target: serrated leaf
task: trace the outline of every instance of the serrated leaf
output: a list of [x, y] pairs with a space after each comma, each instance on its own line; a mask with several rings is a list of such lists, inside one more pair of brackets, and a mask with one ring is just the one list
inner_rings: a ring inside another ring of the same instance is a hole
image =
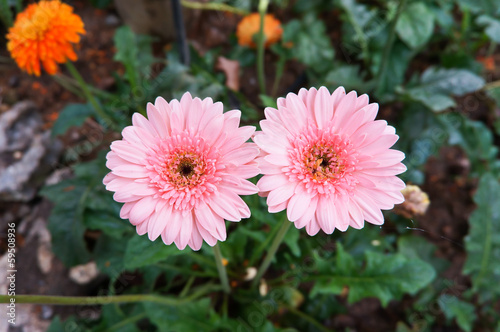
[[455, 319], [460, 328], [467, 332], [472, 331], [474, 321], [478, 318], [475, 313], [475, 307], [471, 304], [460, 300], [456, 297], [451, 295], [443, 294], [439, 297], [438, 302], [440, 307], [447, 319]]
[[311, 296], [322, 293], [327, 293], [340, 294], [345, 287], [349, 288], [348, 299], [348, 303], [353, 303], [367, 297], [375, 297], [379, 299], [384, 307], [392, 300], [401, 298], [404, 293], [414, 294], [427, 285], [435, 278], [435, 271], [432, 266], [418, 259], [409, 259], [400, 254], [383, 254], [367, 251], [365, 253], [365, 267], [361, 269], [361, 264], [356, 262], [349, 253], [345, 252], [341, 245], [338, 245], [336, 258], [333, 263], [335, 267], [330, 271], [318, 271], [323, 274], [328, 273], [332, 277], [325, 277], [318, 280], [313, 288], [311, 292]]
[[484, 80], [480, 77], [469, 71], [461, 69], [449, 69], [430, 67], [421, 76], [418, 84], [406, 90], [406, 95], [410, 98], [421, 102], [427, 106], [432, 110], [437, 112], [456, 105], [450, 95], [459, 96], [481, 89], [484, 85]]
[[[396, 41], [393, 46], [391, 53], [390, 52], [388, 62], [390, 65], [386, 68], [385, 75], [381, 78], [381, 83], [383, 86], [380, 90], [386, 94], [380, 97], [384, 100], [391, 101], [393, 97], [396, 88], [403, 83], [408, 66], [415, 53], [408, 48], [405, 44], [399, 41]], [[374, 64], [377, 69], [373, 72], [378, 72], [379, 67], [383, 53], [379, 52], [374, 55]]]
[[63, 135], [70, 127], [78, 127], [82, 126], [86, 119], [94, 114], [93, 108], [86, 104], [70, 103], [62, 110], [52, 128], [52, 136]]
[[424, 238], [415, 236], [403, 236], [398, 238], [398, 251], [405, 256], [410, 259], [420, 259], [430, 264], [439, 272], [443, 271], [445, 269], [449, 266], [449, 262], [443, 259], [436, 257], [435, 252], [437, 248], [436, 246]]
[[458, 145], [463, 148], [471, 162], [473, 171], [479, 174], [489, 170], [494, 170], [498, 149], [494, 144], [493, 139], [493, 135], [489, 128], [483, 123], [479, 121], [474, 121], [469, 119], [462, 115], [454, 113], [440, 115], [438, 119], [444, 124], [446, 132], [448, 135], [448, 144], [453, 145]]
[[[120, 332], [138, 332], [140, 331], [134, 323], [130, 322], [126, 324], [119, 324], [129, 318], [131, 317], [126, 314], [115, 304], [110, 304], [102, 306], [101, 320], [101, 324], [93, 329], [92, 331], [95, 332], [116, 331], [116, 327], [118, 324]], [[135, 308], [141, 308], [139, 305]]]
[[182, 251], [178, 249], [175, 245], [165, 245], [160, 238], [153, 242], [148, 239], [147, 236], [133, 236], [128, 242], [124, 257], [124, 265], [126, 269], [134, 269], [159, 262], [171, 256], [182, 254]]
[[423, 2], [413, 2], [406, 7], [401, 14], [396, 25], [396, 30], [399, 36], [407, 45], [413, 49], [423, 46], [431, 38], [434, 28], [434, 18], [433, 14]]
[[479, 294], [479, 299], [483, 302], [500, 297], [500, 267], [500, 231], [500, 184], [497, 178], [489, 173], [485, 173], [480, 179], [478, 188], [474, 198], [477, 208], [471, 215], [469, 219], [469, 233], [465, 239], [467, 258], [463, 270], [464, 273], [470, 275], [472, 279], [473, 290]]
[[315, 71], [320, 72], [328, 68], [334, 57], [335, 53], [330, 40], [326, 32], [326, 26], [321, 20], [317, 20], [315, 14], [307, 14], [301, 21], [293, 20], [283, 26], [284, 31], [282, 40], [286, 43], [290, 42], [293, 44], [291, 51], [295, 58]]
[[112, 282], [116, 280], [125, 269], [123, 256], [124, 258], [127, 242], [122, 239], [121, 241], [106, 235], [101, 235], [98, 240], [93, 252], [97, 266], [100, 272], [109, 276]]
[[45, 196], [55, 204], [50, 214], [48, 227], [52, 237], [52, 249], [56, 256], [68, 267], [85, 263], [89, 260], [90, 256], [85, 243], [84, 238], [85, 227], [83, 221], [83, 210], [85, 206], [85, 201], [89, 193], [88, 186], [77, 179], [65, 180], [57, 184], [45, 187], [41, 190], [41, 195]]
[[487, 15], [480, 15], [476, 20], [477, 25], [482, 25], [486, 26], [485, 31], [486, 34], [493, 42], [500, 43], [500, 20], [499, 20]]
[[215, 324], [217, 317], [211, 305], [209, 297], [200, 300], [174, 306], [172, 305], [163, 305], [155, 303], [144, 303], [143, 305], [148, 317], [154, 325], [156, 325], [159, 331], [181, 331], [185, 332], [212, 331], [218, 331]]
[[137, 86], [138, 80], [142, 77], [149, 77], [150, 73], [150, 67], [154, 60], [151, 49], [152, 37], [147, 36], [137, 35], [132, 31], [130, 27], [125, 25], [119, 28], [115, 31], [114, 41], [116, 49], [114, 60], [121, 62], [125, 66], [127, 78], [130, 83]]

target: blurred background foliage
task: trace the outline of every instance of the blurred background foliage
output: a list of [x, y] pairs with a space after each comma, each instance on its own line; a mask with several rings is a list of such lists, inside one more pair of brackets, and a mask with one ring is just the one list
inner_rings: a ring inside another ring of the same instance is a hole
[[[252, 210], [252, 217], [236, 225], [230, 223], [228, 240], [221, 245], [232, 288], [230, 297], [210, 288], [218, 284], [217, 273], [211, 251], [205, 248], [195, 253], [137, 236], [133, 227], [119, 218], [120, 206], [103, 187], [102, 179], [106, 173], [104, 148], [93, 160], [74, 163], [68, 150], [65, 156], [73, 171], [74, 177], [43, 188], [41, 194], [54, 203], [49, 225], [54, 253], [68, 267], [95, 261], [99, 270], [107, 278], [100, 291], [109, 295], [155, 293], [179, 299], [177, 306], [148, 303], [104, 305], [98, 319], [85, 319], [75, 316], [62, 320], [55, 317], [48, 331], [60, 331], [77, 326], [73, 331], [328, 331], [334, 328], [333, 318], [345, 315], [355, 304], [368, 298], [377, 299], [382, 308], [399, 306], [397, 324], [389, 328], [398, 331], [433, 331], [447, 329], [469, 331], [500, 331], [500, 195], [498, 146], [500, 131], [500, 76], [488, 68], [490, 59], [498, 54], [500, 39], [500, 5], [497, 0], [401, 0], [397, 1], [323, 0], [274, 0], [268, 9], [283, 21], [283, 39], [266, 50], [268, 92], [249, 94], [229, 89], [225, 83], [226, 75], [214, 69], [218, 57], [223, 56], [238, 62], [242, 69], [256, 66], [255, 50], [239, 46], [235, 37], [229, 38], [226, 47], [214, 47], [201, 55], [194, 47], [190, 47], [191, 63], [183, 64], [176, 45], [161, 53], [153, 50], [157, 37], [136, 34], [126, 25], [117, 28], [114, 36], [115, 60], [125, 69], [114, 73], [114, 88], [96, 93], [102, 106], [114, 123], [98, 118], [89, 104], [69, 104], [63, 109], [53, 127], [53, 136], [62, 135], [71, 127], [81, 126], [88, 117], [95, 117], [106, 131], [117, 131], [130, 124], [132, 113], [145, 111], [146, 103], [162, 95], [165, 99], [178, 98], [187, 90], [193, 95], [222, 101], [228, 108], [241, 108], [244, 122], [255, 125], [262, 116], [262, 106], [275, 106], [276, 98], [304, 87], [325, 85], [331, 90], [340, 85], [368, 95], [381, 104], [380, 116], [395, 126], [400, 137], [397, 148], [405, 152], [408, 171], [401, 176], [406, 182], [421, 185], [427, 183], [425, 167], [430, 157], [438, 157], [442, 146], [458, 146], [465, 154], [471, 166], [466, 178], [478, 186], [472, 198], [477, 207], [468, 219], [467, 235], [454, 245], [465, 252], [465, 262], [458, 273], [466, 278], [466, 288], [457, 290], [456, 283], [446, 272], [451, 263], [437, 253], [437, 245], [419, 228], [418, 219], [406, 218], [387, 211], [385, 226], [366, 225], [364, 229], [311, 237], [292, 227], [258, 291], [251, 291], [246, 277], [261, 260], [284, 215], [267, 213], [265, 201], [257, 196], [244, 198]], [[23, 2], [0, 0], [0, 19], [9, 27]], [[248, 12], [257, 10], [255, 2], [247, 0], [209, 1], [226, 4]], [[100, 232], [97, 240], [90, 246], [84, 234], [90, 230]], [[295, 80], [283, 81], [280, 76], [294, 67]], [[483, 109], [480, 115], [466, 103], [470, 100], [477, 101]], [[91, 1], [95, 7], [107, 8], [111, 1]], [[127, 270], [136, 280], [125, 284], [122, 276]], [[453, 241], [441, 236], [441, 241]]]

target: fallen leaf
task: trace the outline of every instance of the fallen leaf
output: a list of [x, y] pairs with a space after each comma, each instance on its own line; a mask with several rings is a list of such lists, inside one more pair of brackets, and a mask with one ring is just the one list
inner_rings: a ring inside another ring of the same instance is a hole
[[223, 71], [226, 76], [226, 86], [232, 90], [239, 91], [240, 86], [239, 77], [239, 72], [240, 66], [239, 62], [235, 60], [231, 60], [221, 56], [217, 60], [216, 69]]

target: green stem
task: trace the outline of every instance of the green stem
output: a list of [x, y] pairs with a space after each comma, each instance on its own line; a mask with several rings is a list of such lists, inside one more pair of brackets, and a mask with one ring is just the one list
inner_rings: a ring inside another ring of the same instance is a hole
[[284, 69], [286, 61], [286, 57], [282, 55], [281, 55], [278, 61], [274, 83], [271, 92], [271, 96], [276, 97], [277, 92], [281, 79]]
[[223, 259], [218, 243], [217, 243], [213, 246], [213, 250], [215, 258], [217, 268], [222, 286], [223, 289], [225, 293], [230, 293], [230, 286], [228, 280], [228, 278], [225, 266], [223, 264]]
[[266, 95], [265, 73], [264, 64], [265, 42], [264, 25], [264, 21], [267, 10], [268, 5], [270, 0], [260, 0], [258, 8], [260, 17], [260, 22], [258, 35], [257, 42], [257, 69], [258, 81], [260, 89], [261, 94]]
[[191, 276], [186, 283], [180, 294], [179, 293], [180, 298], [184, 298], [187, 294], [191, 288], [192, 285], [196, 277], [195, 276]]
[[63, 305], [104, 305], [114, 303], [150, 302], [168, 305], [179, 305], [191, 301], [201, 295], [198, 293], [192, 296], [180, 299], [156, 295], [144, 294], [128, 295], [106, 296], [87, 297], [69, 296], [58, 296], [36, 295], [15, 295], [17, 296], [0, 295], [0, 303], [10, 303], [10, 299], [14, 298], [16, 303], [44, 304]]
[[292, 223], [286, 219], [285, 219], [272, 243], [270, 248], [264, 260], [259, 268], [255, 278], [253, 279], [252, 287], [255, 288], [264, 274], [267, 270], [273, 259], [288, 230]]
[[208, 10], [222, 11], [229, 12], [240, 15], [246, 15], [249, 13], [246, 10], [233, 7], [229, 5], [222, 3], [213, 3], [215, 2], [209, 3], [202, 3], [189, 1], [185, 0], [181, 0], [181, 5], [185, 7], [193, 9]]
[[82, 90], [86, 98], [90, 103], [96, 112], [99, 117], [106, 123], [106, 125], [112, 128], [116, 128], [115, 127], [114, 121], [111, 120], [104, 111], [90, 90], [87, 84], [76, 68], [70, 60], [65, 63], [68, 70], [73, 77], [77, 82]]
[[376, 93], [378, 95], [383, 92], [383, 88], [382, 81], [386, 74], [386, 70], [389, 58], [391, 53], [395, 38], [396, 30], [396, 25], [399, 18], [406, 4], [406, 0], [400, 0], [397, 10], [396, 14], [389, 28], [389, 35], [385, 46], [376, 80], [377, 84]]

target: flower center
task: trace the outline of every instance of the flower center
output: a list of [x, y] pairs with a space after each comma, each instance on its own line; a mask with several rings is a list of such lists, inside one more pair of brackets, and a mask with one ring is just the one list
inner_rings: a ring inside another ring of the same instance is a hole
[[291, 165], [283, 169], [291, 181], [295, 181], [302, 182], [307, 190], [311, 192], [315, 191], [320, 194], [331, 194], [342, 190], [351, 191], [358, 181], [351, 175], [356, 168], [358, 154], [350, 143], [347, 137], [343, 137], [334, 133], [332, 129], [322, 131], [316, 128], [310, 128], [304, 133], [294, 138], [289, 151], [289, 156], [291, 160]]
[[177, 170], [180, 175], [186, 178], [190, 178], [193, 174], [194, 172], [194, 168], [195, 168], [191, 159], [184, 158], [186, 159], [181, 160], [180, 162]]
[[176, 188], [191, 187], [198, 185], [202, 180], [205, 174], [210, 173], [213, 165], [208, 165], [205, 157], [203, 153], [197, 153], [197, 151], [193, 151], [182, 147], [177, 147], [166, 156], [161, 172], [162, 177], [173, 186]]
[[177, 209], [190, 209], [195, 205], [197, 200], [210, 195], [217, 189], [217, 185], [221, 178], [217, 176], [217, 161], [218, 155], [217, 151], [206, 145], [203, 139], [197, 136], [193, 136], [186, 132], [182, 132], [163, 140], [155, 150], [149, 155], [147, 168], [150, 170], [150, 185], [158, 190], [158, 196], [166, 200]]

